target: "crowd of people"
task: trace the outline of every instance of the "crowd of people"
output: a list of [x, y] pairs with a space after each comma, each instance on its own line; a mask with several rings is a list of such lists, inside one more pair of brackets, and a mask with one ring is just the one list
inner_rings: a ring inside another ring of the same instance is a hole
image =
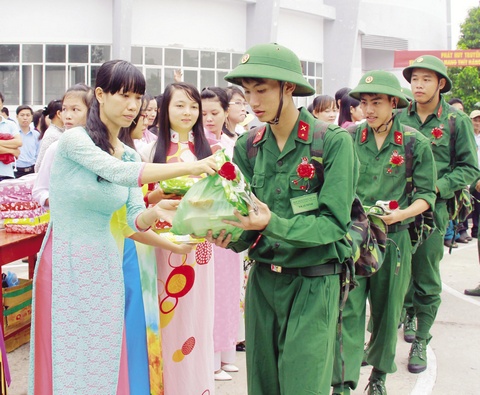
[[[57, 393], [148, 394], [214, 394], [216, 380], [231, 380], [239, 369], [235, 362], [236, 350], [246, 350], [248, 394], [260, 395], [319, 393], [348, 394], [358, 386], [361, 365], [372, 365], [368, 394], [386, 394], [386, 375], [396, 372], [395, 355], [399, 323], [404, 327], [405, 340], [412, 343], [407, 368], [416, 375], [428, 366], [426, 350], [440, 302], [441, 284], [439, 264], [448, 243], [447, 228], [452, 225], [462, 241], [478, 237], [478, 199], [472, 214], [473, 229], [449, 221], [447, 203], [457, 190], [471, 186], [473, 196], [480, 197], [480, 111], [464, 114], [461, 100], [445, 101], [452, 83], [441, 60], [428, 54], [417, 58], [402, 73], [411, 90], [402, 87], [396, 75], [382, 70], [367, 71], [354, 88], [343, 87], [333, 96], [317, 95], [308, 109], [295, 107], [294, 96], [311, 96], [316, 92], [304, 77], [298, 56], [279, 44], [259, 44], [247, 50], [239, 65], [224, 77], [232, 86], [198, 88], [181, 80], [181, 72], [157, 97], [146, 92], [145, 77], [128, 61], [112, 60], [99, 67], [95, 87], [76, 84], [38, 113], [25, 104], [17, 108], [17, 123], [2, 115], [0, 122], [0, 152], [14, 158], [0, 162], [0, 181], [36, 173], [33, 195], [40, 205], [50, 210], [50, 222], [35, 269], [32, 311], [29, 393], [40, 395]], [[244, 231], [236, 242], [226, 231], [189, 242], [175, 242], [151, 228], [161, 222], [167, 231], [182, 196], [158, 183], [165, 180], [206, 177], [218, 170], [213, 154], [222, 148], [251, 183], [255, 204], [245, 216], [235, 211], [236, 221], [224, 221]], [[371, 277], [356, 276], [354, 288], [346, 292], [345, 263], [353, 258], [347, 235], [352, 204], [357, 195], [365, 206], [375, 206], [377, 201], [395, 201], [398, 206], [380, 216], [388, 227], [388, 239], [382, 268]], [[435, 225], [430, 236], [419, 245], [412, 245], [409, 229], [415, 218], [429, 209], [434, 213]], [[313, 140], [322, 138], [321, 171], [311, 164]], [[248, 106], [260, 125], [248, 130]], [[365, 340], [367, 297], [370, 302], [369, 339]], [[244, 296], [245, 262], [251, 262]], [[480, 287], [464, 291], [467, 295], [480, 296]], [[307, 163], [314, 169], [307, 174], [299, 170]], [[0, 108], [5, 99], [0, 93]]]

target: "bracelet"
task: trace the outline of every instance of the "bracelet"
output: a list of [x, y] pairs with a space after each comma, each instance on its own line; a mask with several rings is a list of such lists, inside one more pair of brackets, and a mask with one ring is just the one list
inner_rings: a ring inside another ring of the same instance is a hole
[[149, 200], [148, 197], [150, 193], [151, 192], [147, 192], [144, 196], [143, 199], [146, 207], [148, 208], [149, 204]]

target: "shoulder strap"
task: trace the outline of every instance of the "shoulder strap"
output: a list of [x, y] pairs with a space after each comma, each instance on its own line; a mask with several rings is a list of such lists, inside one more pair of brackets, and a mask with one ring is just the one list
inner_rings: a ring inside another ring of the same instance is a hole
[[450, 105], [449, 110], [452, 110], [453, 114], [449, 116], [448, 121], [450, 132], [450, 163], [451, 169], [453, 169], [455, 165], [456, 155], [456, 129], [455, 125], [456, 117], [456, 112], [458, 111], [455, 107], [451, 106]]
[[404, 144], [405, 150], [406, 182], [406, 186], [405, 188], [407, 197], [410, 197], [413, 192], [413, 164], [414, 146], [416, 141], [415, 130], [414, 128], [407, 126], [402, 124], [404, 131]]

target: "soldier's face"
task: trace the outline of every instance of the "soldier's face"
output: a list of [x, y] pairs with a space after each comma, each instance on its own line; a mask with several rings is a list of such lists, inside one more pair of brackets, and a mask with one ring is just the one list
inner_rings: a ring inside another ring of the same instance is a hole
[[272, 120], [276, 115], [280, 101], [280, 85], [279, 81], [268, 79], [259, 79], [251, 80], [244, 79], [242, 83], [245, 93], [245, 97], [256, 117], [262, 122], [266, 122]]
[[474, 131], [476, 135], [480, 134], [480, 116], [478, 116], [474, 118], [473, 117], [472, 121], [474, 129]]
[[369, 126], [373, 128], [377, 128], [389, 121], [392, 115], [392, 111], [395, 106], [394, 102], [396, 98], [390, 98], [384, 94], [361, 94], [360, 106], [367, 122]]
[[420, 68], [416, 68], [412, 70], [411, 81], [411, 89], [413, 93], [415, 101], [421, 104], [427, 104], [432, 97], [438, 94], [438, 90], [440, 90], [444, 87], [446, 82], [444, 78], [439, 79], [437, 75], [434, 71], [426, 69]]

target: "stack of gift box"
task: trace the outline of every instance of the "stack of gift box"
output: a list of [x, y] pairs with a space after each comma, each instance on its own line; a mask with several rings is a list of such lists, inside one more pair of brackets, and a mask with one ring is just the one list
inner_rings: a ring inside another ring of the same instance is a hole
[[3, 224], [6, 232], [13, 233], [40, 234], [45, 232], [48, 226], [49, 218], [49, 211], [42, 207], [33, 199], [32, 192], [36, 174], [30, 174], [18, 179], [4, 180], [0, 183], [0, 220], [3, 220]]

